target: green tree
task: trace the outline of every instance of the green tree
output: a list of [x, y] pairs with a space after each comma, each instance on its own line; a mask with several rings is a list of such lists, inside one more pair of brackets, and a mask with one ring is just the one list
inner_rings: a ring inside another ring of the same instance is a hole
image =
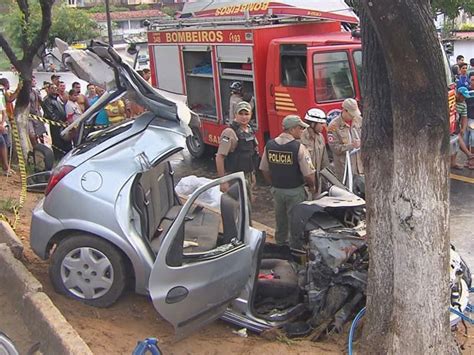
[[167, 15], [171, 17], [173, 17], [175, 16], [177, 11], [176, 10], [175, 8], [165, 6], [161, 8], [161, 12], [162, 12]]
[[[458, 16], [461, 10], [463, 10], [470, 14], [474, 14], [474, 0], [430, 0], [431, 7], [434, 15], [443, 14], [452, 19]], [[360, 0], [344, 0], [348, 5], [353, 8], [357, 15], [359, 14], [360, 4]]]
[[463, 10], [470, 14], [474, 14], [474, 0], [431, 0], [430, 2], [433, 10], [436, 15], [443, 14], [450, 18], [454, 18], [458, 16], [461, 10]]
[[[105, 5], [98, 5], [84, 11], [91, 13], [104, 13], [106, 12]], [[110, 5], [110, 12], [116, 12], [129, 11], [129, 9], [125, 7], [119, 7], [112, 5]]]
[[[52, 23], [46, 43], [47, 47], [54, 47], [54, 38], [59, 38], [69, 43], [95, 38], [99, 35], [97, 23], [92, 20], [87, 13], [81, 10], [62, 5], [53, 7], [52, 16]], [[29, 41], [39, 29], [41, 25], [41, 19], [40, 4], [36, 1], [31, 4], [31, 15], [27, 26], [24, 31], [19, 30], [24, 26], [22, 11], [18, 8], [12, 8], [8, 16], [3, 18], [7, 35], [12, 42], [13, 47], [17, 47], [22, 40], [22, 36], [26, 34]]]
[[[19, 21], [17, 45], [21, 52], [21, 60], [15, 52], [6, 36], [3, 27], [0, 33], [0, 46], [10, 61], [19, 72], [23, 84], [16, 102], [15, 113], [15, 121], [18, 128], [20, 141], [25, 160], [28, 149], [28, 140], [27, 125], [29, 110], [29, 96], [31, 87], [33, 60], [35, 56], [41, 49], [46, 41], [52, 22], [51, 16], [54, 0], [39, 0], [39, 8], [33, 9], [27, 0], [16, 0], [17, 8], [19, 16], [16, 17]], [[40, 16], [40, 21], [38, 22], [35, 12], [39, 10]], [[31, 26], [35, 26], [35, 31], [33, 31]]]

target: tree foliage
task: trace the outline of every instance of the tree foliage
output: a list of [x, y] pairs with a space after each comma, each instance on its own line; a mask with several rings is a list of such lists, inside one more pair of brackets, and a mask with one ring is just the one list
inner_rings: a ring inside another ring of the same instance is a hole
[[[105, 13], [106, 11], [105, 4], [103, 5], [99, 5], [92, 7], [85, 11], [89, 13]], [[110, 5], [109, 9], [110, 11], [111, 12], [115, 12], [128, 11], [130, 10], [126, 7], [118, 7], [114, 5]]]
[[[54, 44], [54, 38], [59, 38], [68, 43], [91, 39], [97, 37], [99, 33], [97, 23], [92, 20], [85, 11], [68, 7], [64, 5], [53, 7], [52, 18], [52, 23], [47, 40], [47, 46], [51, 48]], [[25, 38], [29, 44], [41, 26], [41, 14], [39, 2], [35, 1], [30, 5], [31, 11], [31, 15], [27, 23], [22, 12], [18, 7], [12, 7], [8, 17], [4, 17], [3, 21], [5, 25], [6, 33], [7, 37], [11, 40], [13, 47], [19, 47], [19, 45]]]
[[[435, 15], [443, 14], [450, 18], [454, 18], [458, 16], [461, 10], [462, 10], [470, 14], [474, 14], [474, 0], [430, 0], [430, 1], [434, 16]], [[359, 16], [360, 0], [344, 0]]]
[[470, 14], [474, 14], [474, 0], [431, 0], [431, 5], [433, 10], [435, 14], [443, 14], [450, 18], [454, 18], [458, 16], [461, 10], [462, 10]]

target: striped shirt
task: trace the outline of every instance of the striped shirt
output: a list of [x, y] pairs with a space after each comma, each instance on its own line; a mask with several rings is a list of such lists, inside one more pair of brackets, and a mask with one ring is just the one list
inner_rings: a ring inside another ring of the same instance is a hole
[[466, 102], [459, 102], [457, 103], [456, 104], [456, 109], [459, 117], [467, 117], [467, 107]]

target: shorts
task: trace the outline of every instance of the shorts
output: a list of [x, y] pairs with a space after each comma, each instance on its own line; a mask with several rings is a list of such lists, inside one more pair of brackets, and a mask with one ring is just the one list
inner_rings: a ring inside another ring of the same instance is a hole
[[9, 138], [7, 133], [2, 133], [4, 134], [0, 134], [0, 147], [6, 146], [7, 147], [11, 146], [10, 145]]
[[[469, 119], [468, 124], [465, 131], [464, 136], [464, 141], [467, 147], [474, 147], [474, 119]], [[470, 127], [472, 126], [473, 128]]]

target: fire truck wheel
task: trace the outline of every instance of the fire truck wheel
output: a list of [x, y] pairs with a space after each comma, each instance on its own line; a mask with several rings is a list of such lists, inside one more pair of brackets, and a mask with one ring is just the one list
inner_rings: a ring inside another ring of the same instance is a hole
[[191, 155], [195, 158], [200, 158], [204, 155], [206, 148], [206, 146], [204, 142], [201, 134], [198, 128], [192, 128], [193, 135], [186, 138], [186, 144], [189, 151]]

